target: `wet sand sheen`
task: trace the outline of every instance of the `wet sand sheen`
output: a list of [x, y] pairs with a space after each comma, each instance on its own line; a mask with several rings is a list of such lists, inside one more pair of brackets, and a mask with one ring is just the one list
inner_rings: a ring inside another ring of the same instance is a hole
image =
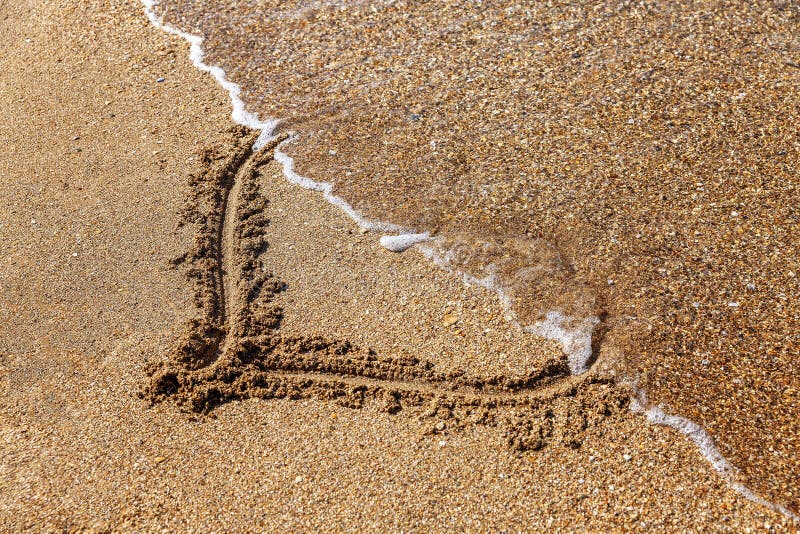
[[515, 298], [515, 312], [533, 321], [552, 308], [574, 316], [605, 315], [600, 360], [645, 388], [653, 401], [700, 423], [716, 438], [724, 455], [742, 469], [745, 481], [767, 497], [797, 510], [800, 491], [794, 474], [800, 468], [797, 355], [800, 350], [798, 235], [797, 114], [800, 80], [797, 8], [785, 3], [657, 4], [644, 7], [618, 3], [548, 7], [496, 2], [440, 8], [412, 3], [321, 2], [297, 4], [231, 1], [197, 4], [162, 2], [167, 21], [204, 36], [209, 62], [221, 65], [244, 90], [248, 103], [263, 115], [288, 118], [283, 127], [301, 134], [289, 150], [301, 175], [335, 183], [338, 193], [368, 216], [443, 235], [457, 266], [480, 277], [489, 265]]

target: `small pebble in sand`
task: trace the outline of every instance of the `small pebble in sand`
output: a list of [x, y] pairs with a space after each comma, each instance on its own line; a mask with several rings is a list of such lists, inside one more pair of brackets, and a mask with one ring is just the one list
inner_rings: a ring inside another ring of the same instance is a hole
[[623, 460], [626, 461], [630, 461], [632, 458], [633, 457], [629, 454], [623, 454]]
[[446, 314], [443, 319], [443, 324], [445, 327], [449, 327], [457, 323], [459, 319], [454, 315], [452, 314]]
[[161, 83], [165, 81], [165, 78], [161, 77], [159, 77], [156, 81], [157, 83]]

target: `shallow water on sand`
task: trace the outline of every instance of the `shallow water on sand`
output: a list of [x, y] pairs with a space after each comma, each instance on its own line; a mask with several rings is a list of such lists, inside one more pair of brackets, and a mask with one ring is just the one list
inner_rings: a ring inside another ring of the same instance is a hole
[[583, 5], [481, 1], [446, 4], [418, 2], [164, 0], [156, 10], [176, 27], [203, 36], [208, 63], [220, 65], [242, 89], [249, 108], [264, 117], [278, 117], [298, 138], [286, 148], [300, 175], [335, 184], [336, 192], [366, 216], [442, 237], [434, 246], [442, 261], [481, 280], [489, 277], [505, 291], [520, 322], [529, 325], [553, 311], [575, 318], [601, 317], [593, 338], [599, 361], [644, 386], [652, 400], [706, 427], [746, 481], [765, 496], [797, 511], [800, 506], [800, 436], [798, 358], [800, 351], [800, 179], [797, 168], [800, 157], [800, 10], [790, 2], [654, 2], [594, 2]]

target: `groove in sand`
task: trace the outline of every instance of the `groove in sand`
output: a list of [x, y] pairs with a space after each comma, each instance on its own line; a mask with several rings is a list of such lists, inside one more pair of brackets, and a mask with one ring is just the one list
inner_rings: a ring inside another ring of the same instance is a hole
[[524, 376], [477, 376], [458, 371], [439, 371], [433, 363], [413, 358], [388, 358], [369, 348], [356, 347], [347, 340], [287, 336], [279, 330], [283, 311], [275, 300], [286, 286], [270, 272], [262, 259], [267, 256], [268, 200], [260, 193], [259, 168], [274, 159], [275, 147], [283, 140], [278, 137], [261, 150], [252, 150], [254, 136], [241, 127], [232, 131], [232, 146], [211, 147], [201, 152], [201, 170], [188, 178], [191, 191], [184, 219], [198, 228], [194, 245], [181, 259], [187, 277], [194, 285], [198, 315], [188, 323], [184, 336], [163, 361], [148, 368], [152, 381], [141, 395], [153, 402], [172, 399], [185, 409], [203, 414], [226, 401], [249, 398], [314, 398], [331, 400], [356, 408], [374, 400], [391, 414], [418, 407], [440, 420], [447, 419], [449, 429], [479, 424], [502, 428], [509, 446], [520, 450], [541, 448], [552, 441], [578, 447], [584, 430], [626, 410], [629, 392], [592, 372], [573, 377], [565, 359], [553, 359]]
[[220, 350], [223, 354], [227, 350], [231, 340], [235, 338], [233, 328], [242, 313], [241, 302], [237, 295], [237, 281], [240, 276], [238, 263], [236, 259], [238, 248], [236, 244], [237, 238], [239, 199], [243, 181], [249, 173], [253, 173], [258, 154], [251, 151], [247, 158], [243, 161], [226, 185], [222, 201], [223, 217], [218, 231], [219, 259], [220, 297], [221, 319], [225, 327], [225, 335], [224, 342]]

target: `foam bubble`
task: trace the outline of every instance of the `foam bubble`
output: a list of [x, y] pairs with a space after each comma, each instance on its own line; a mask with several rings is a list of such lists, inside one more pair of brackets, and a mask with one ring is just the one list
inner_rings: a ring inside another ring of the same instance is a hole
[[423, 233], [408, 233], [397, 235], [385, 235], [380, 238], [380, 245], [393, 252], [402, 252], [416, 244], [430, 240], [430, 235], [428, 231]]
[[592, 336], [594, 329], [600, 322], [599, 317], [578, 318], [567, 316], [557, 311], [549, 311], [544, 319], [532, 325], [525, 327], [525, 331], [559, 342], [562, 346], [564, 352], [567, 356], [570, 369], [573, 375], [579, 375], [587, 371], [589, 362], [592, 356]]

